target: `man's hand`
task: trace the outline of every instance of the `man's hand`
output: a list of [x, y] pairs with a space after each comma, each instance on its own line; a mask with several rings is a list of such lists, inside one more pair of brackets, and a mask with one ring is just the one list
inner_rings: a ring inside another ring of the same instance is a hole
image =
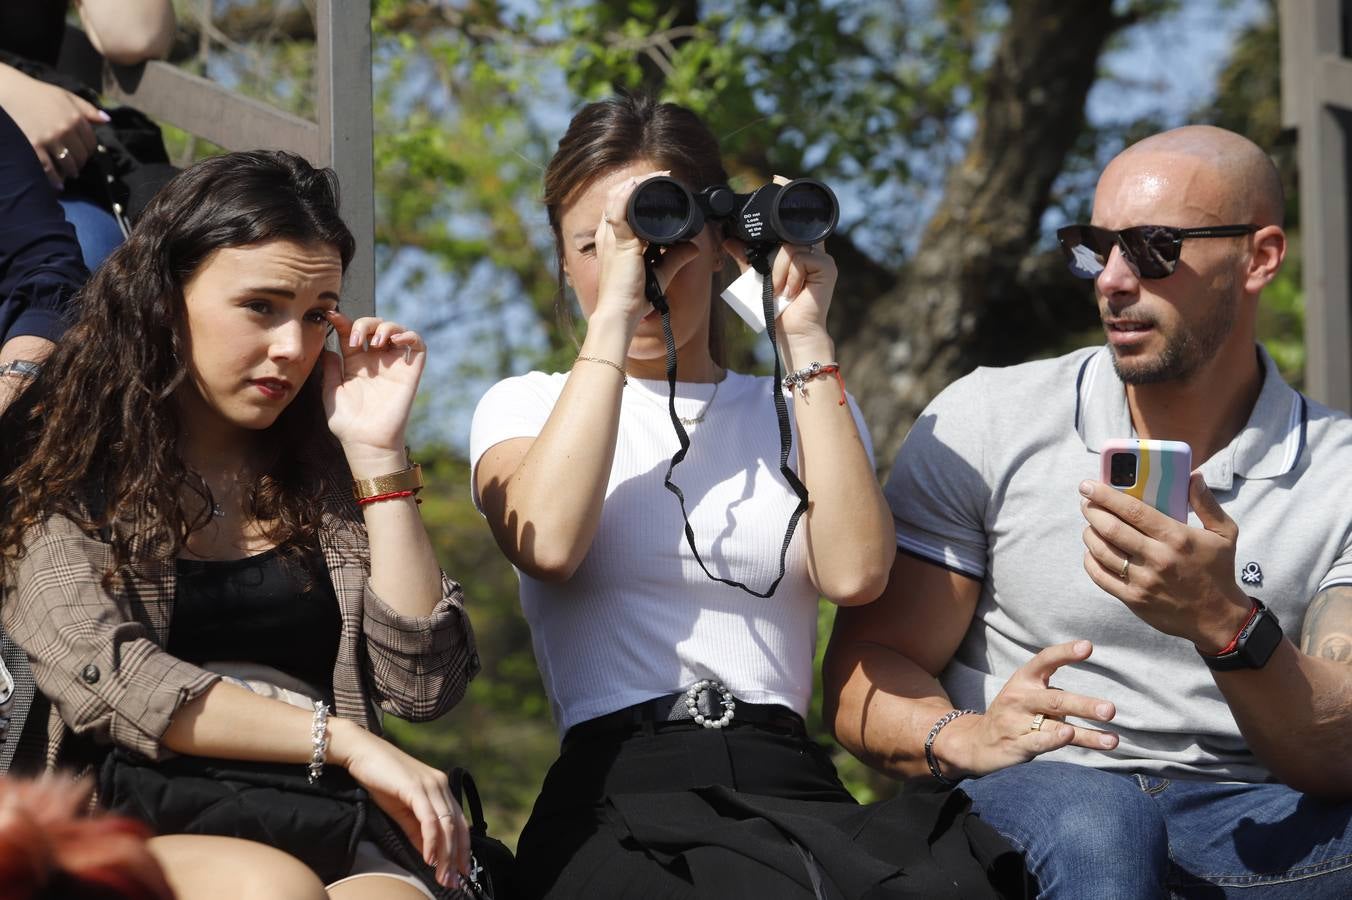
[[1119, 741], [1115, 734], [1064, 722], [1065, 715], [1104, 723], [1115, 717], [1115, 705], [1105, 700], [1065, 692], [1050, 686], [1051, 678], [1060, 667], [1088, 659], [1093, 647], [1087, 639], [1046, 647], [1013, 674], [982, 716], [962, 716], [941, 730], [932, 747], [945, 775], [982, 775], [1034, 759], [1039, 755], [1071, 745], [1102, 751], [1115, 749]]
[[1093, 480], [1081, 483], [1082, 510], [1089, 524], [1082, 535], [1086, 548], [1084, 566], [1091, 579], [1154, 629], [1192, 641], [1201, 653], [1219, 653], [1232, 639], [1251, 612], [1252, 603], [1235, 581], [1235, 558], [1238, 527], [1217, 502], [1199, 473], [1193, 473], [1189, 486], [1189, 500], [1203, 527], [1197, 530], [1179, 522], [1139, 500]]

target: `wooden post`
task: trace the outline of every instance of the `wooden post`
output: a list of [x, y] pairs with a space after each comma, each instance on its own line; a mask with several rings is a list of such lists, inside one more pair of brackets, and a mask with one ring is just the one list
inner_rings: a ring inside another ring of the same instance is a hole
[[103, 64], [103, 90], [108, 97], [135, 106], [158, 121], [168, 123], [231, 150], [282, 149], [297, 153], [317, 165], [333, 166], [341, 180], [343, 217], [356, 238], [357, 252], [344, 280], [344, 309], [355, 317], [375, 313], [373, 135], [370, 0], [316, 0], [316, 123], [235, 93], [208, 80], [158, 60], [130, 68]]
[[338, 171], [342, 190], [342, 214], [357, 240], [357, 251], [344, 280], [343, 308], [352, 317], [375, 314], [373, 131], [372, 49], [369, 0], [320, 0], [316, 7], [317, 61], [317, 118], [324, 163]]
[[1352, 272], [1349, 268], [1352, 228], [1349, 219], [1349, 171], [1352, 161], [1352, 62], [1346, 57], [1345, 32], [1352, 6], [1347, 0], [1283, 0], [1279, 6], [1282, 62], [1282, 124], [1298, 130], [1306, 355], [1305, 391], [1315, 399], [1345, 411], [1352, 411]]

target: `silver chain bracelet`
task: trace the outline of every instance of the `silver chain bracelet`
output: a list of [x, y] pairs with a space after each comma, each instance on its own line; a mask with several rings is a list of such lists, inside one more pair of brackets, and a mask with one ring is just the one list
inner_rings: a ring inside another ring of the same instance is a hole
[[807, 366], [791, 373], [783, 378], [782, 385], [786, 390], [791, 390], [796, 387], [800, 387], [806, 382], [825, 372], [835, 372], [839, 370], [839, 365], [833, 362], [825, 363], [814, 361]]
[[961, 779], [950, 779], [942, 774], [938, 761], [933, 752], [933, 744], [940, 731], [947, 725], [961, 716], [978, 713], [973, 709], [954, 709], [939, 719], [930, 730], [924, 742], [924, 752], [927, 764], [931, 774], [940, 782], [948, 786], [956, 785]]
[[314, 703], [314, 712], [311, 735], [312, 745], [312, 754], [308, 769], [308, 783], [315, 784], [321, 777], [325, 763], [328, 744], [328, 740], [326, 732], [329, 713], [329, 706], [317, 699]]

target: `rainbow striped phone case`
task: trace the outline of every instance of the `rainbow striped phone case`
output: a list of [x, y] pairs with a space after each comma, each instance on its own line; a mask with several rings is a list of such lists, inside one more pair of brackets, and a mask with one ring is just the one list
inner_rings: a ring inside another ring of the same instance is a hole
[[1101, 452], [1102, 481], [1148, 504], [1181, 522], [1186, 523], [1188, 514], [1188, 488], [1191, 471], [1191, 448], [1186, 442], [1127, 439], [1115, 439], [1104, 442]]

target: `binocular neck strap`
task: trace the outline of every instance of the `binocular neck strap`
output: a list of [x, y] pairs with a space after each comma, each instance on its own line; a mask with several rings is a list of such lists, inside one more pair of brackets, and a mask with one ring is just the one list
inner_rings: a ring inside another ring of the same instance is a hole
[[792, 435], [782, 383], [782, 367], [777, 344], [775, 321], [775, 302], [769, 263], [774, 248], [748, 256], [753, 266], [763, 277], [763, 304], [774, 361], [774, 376], [771, 391], [777, 415], [780, 441], [780, 471], [799, 501], [788, 521], [780, 551], [778, 575], [764, 592], [759, 592], [736, 580], [719, 577], [710, 571], [697, 550], [693, 529], [689, 521], [683, 491], [671, 480], [674, 470], [685, 458], [692, 443], [676, 411], [677, 352], [671, 327], [669, 306], [655, 275], [655, 265], [661, 254], [651, 244], [645, 256], [645, 296], [660, 313], [666, 350], [666, 369], [669, 388], [669, 415], [680, 445], [679, 449], [672, 457], [664, 477], [664, 487], [677, 497], [683, 517], [686, 540], [697, 562], [708, 578], [740, 589], [756, 597], [765, 598], [773, 596], [785, 573], [787, 552], [797, 525], [808, 506], [808, 493], [805, 486], [788, 464], [792, 448]]

